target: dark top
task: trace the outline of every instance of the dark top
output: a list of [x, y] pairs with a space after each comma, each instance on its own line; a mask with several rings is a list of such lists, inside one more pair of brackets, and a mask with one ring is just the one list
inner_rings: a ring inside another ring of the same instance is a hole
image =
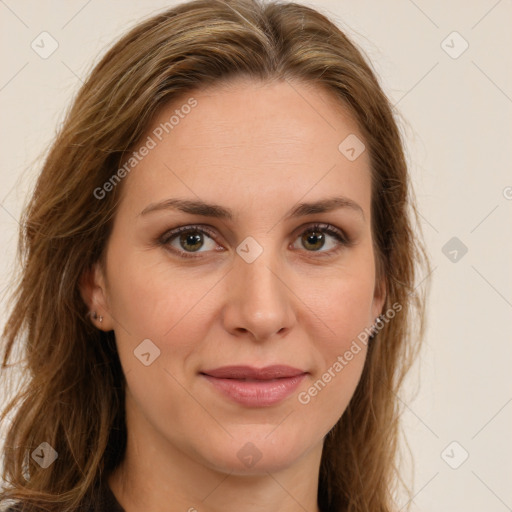
[[117, 500], [107, 483], [105, 483], [101, 486], [98, 495], [97, 502], [90, 507], [86, 512], [125, 512]]
[[[82, 509], [80, 509], [80, 512], [125, 512], [124, 510], [118, 502], [107, 483], [105, 481], [93, 494], [94, 498]], [[6, 512], [23, 512], [23, 508], [19, 503], [9, 508]]]

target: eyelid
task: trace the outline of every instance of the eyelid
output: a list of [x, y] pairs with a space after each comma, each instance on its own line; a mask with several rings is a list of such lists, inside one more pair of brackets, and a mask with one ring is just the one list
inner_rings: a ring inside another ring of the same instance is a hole
[[[312, 256], [317, 255], [321, 257], [326, 257], [334, 255], [341, 249], [353, 245], [353, 240], [347, 235], [345, 231], [331, 224], [318, 222], [311, 222], [300, 226], [293, 232], [294, 242], [299, 235], [310, 232], [319, 231], [328, 235], [336, 239], [337, 243], [337, 247], [328, 251], [310, 251], [304, 250], [300, 251]], [[168, 247], [169, 242], [177, 237], [180, 233], [187, 232], [196, 232], [205, 234], [216, 242], [216, 230], [207, 225], [199, 224], [190, 224], [181, 226], [168, 230], [163, 234], [157, 238], [157, 242], [161, 245]], [[207, 253], [212, 251], [207, 251], [189, 252], [172, 248], [171, 251], [179, 257], [190, 258], [200, 258], [202, 253]]]
[[350, 238], [348, 236], [345, 231], [333, 225], [328, 223], [316, 222], [311, 222], [300, 226], [294, 231], [293, 236], [296, 236], [303, 233], [317, 230], [320, 231], [325, 232], [333, 236], [337, 235], [342, 238], [344, 243], [349, 243]]
[[[157, 242], [163, 245], [167, 245], [173, 239], [180, 234], [184, 232], [194, 232], [196, 231], [208, 235], [211, 239], [215, 240], [216, 232], [208, 226], [200, 224], [193, 224], [181, 226], [168, 230], [158, 237]], [[193, 254], [192, 252], [187, 254]]]

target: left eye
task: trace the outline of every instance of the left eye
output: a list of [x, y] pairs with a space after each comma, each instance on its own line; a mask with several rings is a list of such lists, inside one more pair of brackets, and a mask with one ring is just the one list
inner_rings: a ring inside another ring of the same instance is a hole
[[348, 244], [348, 241], [341, 231], [329, 225], [318, 225], [318, 224], [308, 228], [301, 233], [299, 237], [304, 247], [308, 247], [312, 250], [307, 252], [317, 252], [324, 248], [326, 241], [326, 236], [336, 241], [331, 243], [331, 248], [320, 252], [325, 253], [329, 253], [334, 252], [342, 246]]
[[[184, 226], [165, 233], [160, 239], [160, 243], [170, 248], [180, 256], [185, 257], [196, 257], [192, 253], [201, 252], [208, 252], [208, 250], [217, 250], [217, 245], [213, 239], [213, 233], [203, 227], [197, 226]], [[297, 240], [302, 242], [302, 246], [306, 248], [307, 252], [331, 253], [335, 252], [343, 246], [348, 245], [349, 241], [343, 232], [333, 226], [326, 224], [316, 224], [305, 229], [298, 235]], [[211, 241], [210, 247], [204, 251], [199, 250], [205, 247], [204, 242], [205, 237]], [[329, 238], [334, 239], [326, 250], [322, 250]]]

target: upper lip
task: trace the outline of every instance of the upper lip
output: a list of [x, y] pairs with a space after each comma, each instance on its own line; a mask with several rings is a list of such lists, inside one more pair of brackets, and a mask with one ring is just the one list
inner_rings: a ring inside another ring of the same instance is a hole
[[289, 378], [308, 373], [304, 371], [287, 365], [273, 365], [260, 368], [238, 365], [240, 366], [226, 366], [208, 370], [201, 371], [200, 373], [217, 378], [240, 379], [269, 380], [279, 378]]

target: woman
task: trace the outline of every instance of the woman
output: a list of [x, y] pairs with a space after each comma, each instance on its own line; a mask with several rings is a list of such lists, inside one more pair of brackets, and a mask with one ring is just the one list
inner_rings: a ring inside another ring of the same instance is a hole
[[424, 300], [414, 293], [416, 264], [429, 265], [412, 224], [416, 214], [399, 132], [390, 105], [362, 54], [333, 23], [315, 10], [298, 4], [200, 0], [179, 5], [136, 26], [105, 55], [82, 87], [49, 154], [21, 223], [22, 273], [4, 335], [3, 369], [8, 367], [16, 343], [21, 343], [26, 355], [26, 386], [2, 414], [15, 411], [5, 442], [2, 502], [26, 511], [187, 510], [392, 511], [399, 410], [396, 394], [422, 336]]

